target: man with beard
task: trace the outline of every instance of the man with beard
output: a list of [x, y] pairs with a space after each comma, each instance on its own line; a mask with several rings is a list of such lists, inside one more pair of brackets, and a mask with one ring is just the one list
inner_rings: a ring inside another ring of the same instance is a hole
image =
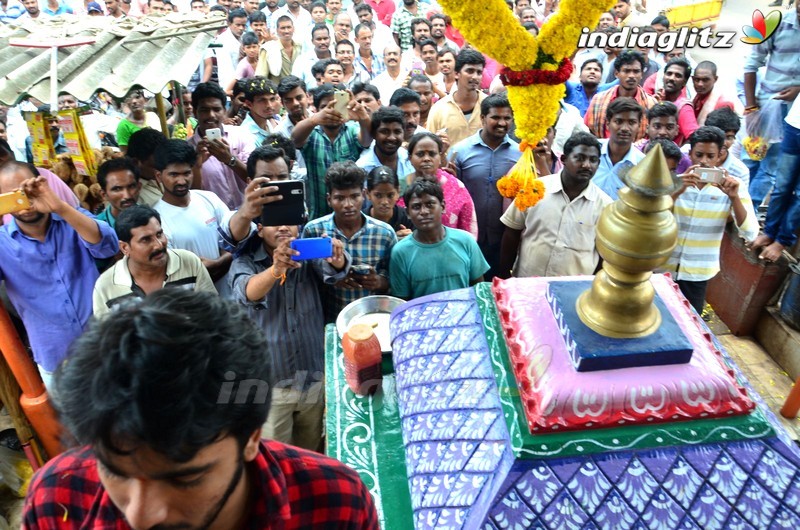
[[118, 19], [124, 18], [126, 16], [122, 9], [121, 4], [121, 0], [106, 0], [105, 3], [107, 14], [109, 16]]
[[644, 110], [631, 98], [617, 98], [608, 106], [606, 117], [610, 134], [609, 139], [601, 139], [600, 162], [593, 179], [596, 185], [615, 201], [618, 197], [618, 190], [625, 185], [620, 178], [619, 171], [627, 167], [634, 166], [644, 158], [644, 154], [640, 150], [633, 146], [635, 135], [643, 118]]
[[150, 293], [169, 286], [198, 291], [217, 292], [207, 271], [198, 257], [187, 250], [167, 248], [168, 241], [161, 226], [161, 218], [157, 211], [147, 206], [135, 205], [120, 214], [115, 230], [119, 239], [120, 249], [124, 257], [112, 267], [104, 272], [96, 282], [93, 294], [94, 315], [98, 317], [111, 311], [119, 304], [134, 298], [143, 298]]
[[37, 473], [29, 488], [22, 524], [24, 529], [93, 527], [102, 528], [230, 530], [240, 528], [346, 528], [357, 530], [379, 528], [373, 498], [354, 470], [326, 456], [261, 438], [261, 427], [269, 414], [272, 368], [264, 334], [241, 307], [209, 293], [164, 288], [97, 321], [75, 345], [73, 358], [57, 375], [56, 388], [61, 420], [79, 446], [53, 459]]
[[[646, 154], [649, 143], [654, 140], [667, 140], [675, 143], [675, 139], [678, 134], [678, 110], [674, 103], [668, 102], [659, 102], [647, 111], [648, 126], [647, 133], [647, 137], [634, 143], [635, 147]], [[676, 169], [677, 173], [681, 174], [685, 172], [691, 164], [691, 160], [687, 153], [681, 153], [681, 157], [677, 164]]]
[[310, 221], [331, 212], [326, 198], [325, 181], [326, 170], [335, 162], [357, 161], [362, 151], [371, 144], [370, 115], [363, 106], [352, 98], [348, 105], [348, 116], [344, 116], [335, 109], [336, 102], [334, 98], [335, 89], [343, 87], [324, 83], [314, 94], [314, 105], [319, 111], [310, 117], [296, 124], [292, 137], [296, 147], [300, 149], [305, 159], [307, 168], [307, 197]]
[[395, 91], [403, 86], [405, 76], [400, 67], [401, 55], [401, 48], [393, 43], [386, 47], [383, 53], [383, 61], [386, 67], [385, 71], [372, 79], [371, 84], [377, 87], [381, 96], [381, 100], [383, 104], [389, 103]]
[[[633, 98], [638, 104], [646, 109], [651, 108], [657, 101], [639, 86], [645, 65], [644, 57], [638, 52], [627, 50], [619, 54], [614, 63], [615, 76], [619, 81], [619, 85], [598, 93], [592, 98], [584, 117], [584, 122], [589, 128], [590, 132], [598, 138], [609, 138], [610, 132], [606, 116], [610, 104], [619, 97]], [[640, 119], [634, 140], [643, 138], [646, 132], [646, 119]]]
[[480, 104], [486, 96], [480, 89], [483, 71], [486, 61], [481, 53], [473, 49], [464, 49], [457, 54], [455, 67], [457, 88], [455, 92], [446, 96], [432, 106], [426, 125], [427, 130], [438, 133], [444, 128], [452, 146], [478, 131], [481, 126], [480, 109]]
[[610, 88], [612, 84], [600, 85], [603, 73], [603, 66], [599, 59], [595, 58], [591, 58], [584, 61], [580, 68], [580, 75], [578, 83], [570, 81], [566, 81], [566, 95], [564, 99], [565, 102], [572, 105], [578, 109], [582, 117], [585, 115], [591, 100], [597, 92], [601, 92]]
[[437, 51], [439, 51], [446, 47], [452, 50], [456, 53], [460, 51], [460, 47], [454, 42], [446, 37], [446, 16], [440, 13], [436, 13], [430, 16], [430, 35], [437, 45]]
[[102, 197], [107, 204], [106, 208], [97, 215], [97, 219], [107, 223], [114, 229], [116, 220], [121, 211], [136, 205], [139, 200], [141, 185], [137, 168], [128, 157], [109, 159], [99, 167], [97, 173], [97, 181], [101, 188]]
[[718, 78], [716, 64], [710, 61], [703, 61], [697, 64], [692, 77], [694, 90], [696, 94], [693, 101], [694, 112], [698, 126], [705, 126], [705, 120], [709, 113], [723, 107], [729, 107], [741, 115], [743, 111], [742, 103], [735, 97], [728, 97], [717, 84]]
[[691, 75], [691, 66], [685, 58], [677, 58], [669, 61], [664, 68], [663, 83], [663, 88], [654, 94], [658, 101], [674, 103], [678, 110], [678, 130], [674, 141], [679, 145], [683, 145], [688, 138], [699, 126], [695, 116], [692, 101], [685, 97], [685, 87]]
[[411, 89], [403, 87], [395, 91], [390, 100], [390, 105], [398, 108], [403, 112], [405, 124], [404, 141], [406, 144], [415, 133], [427, 131], [420, 125], [421, 109], [421, 101], [419, 95]]
[[424, 73], [425, 68], [425, 63], [422, 57], [421, 46], [422, 42], [430, 40], [430, 22], [423, 18], [416, 18], [411, 21], [412, 41], [413, 46], [403, 53], [401, 61], [401, 69], [409, 72], [413, 75]]
[[513, 122], [513, 114], [510, 103], [505, 95], [494, 94], [484, 99], [481, 104], [481, 116], [482, 128], [476, 133], [451, 147], [451, 160], [456, 170], [456, 176], [463, 182], [474, 202], [478, 228], [478, 245], [491, 268], [484, 278], [488, 281], [500, 273], [499, 264], [500, 245], [505, 227], [499, 222], [503, 212], [503, 198], [497, 189], [497, 181], [511, 169], [521, 156], [518, 143], [510, 139], [508, 132]]
[[4, 280], [9, 298], [21, 317], [27, 331], [34, 358], [46, 387], [50, 386], [52, 373], [67, 355], [67, 346], [81, 334], [91, 315], [91, 293], [98, 274], [93, 260], [113, 257], [119, 249], [117, 237], [107, 223], [97, 221], [84, 210], [74, 208], [54, 194], [44, 177], [36, 175], [29, 165], [9, 160], [0, 167], [0, 194], [22, 189], [30, 201], [30, 207], [13, 213], [13, 219], [0, 228], [0, 282]]
[[[199, 155], [201, 182], [199, 186], [195, 180], [193, 187], [200, 188], [215, 193], [229, 209], [236, 209], [242, 202], [244, 189], [248, 180], [245, 163], [252, 148], [253, 143], [247, 130], [233, 126], [223, 126], [227, 97], [221, 86], [213, 83], [200, 83], [192, 94], [192, 104], [198, 121], [195, 133], [189, 140], [189, 144], [196, 149]], [[209, 139], [206, 132], [213, 129], [219, 130], [222, 136], [218, 139]]]
[[394, 35], [396, 42], [401, 48], [402, 52], [413, 48], [413, 43], [411, 23], [413, 19], [422, 16], [418, 0], [402, 0], [402, 5], [398, 5], [399, 9], [393, 15], [390, 27]]
[[545, 195], [534, 207], [522, 212], [512, 204], [501, 219], [506, 228], [503, 236], [500, 255], [500, 278], [510, 277], [589, 275], [594, 273], [601, 260], [595, 246], [596, 225], [605, 206], [613, 201], [591, 181], [600, 162], [600, 143], [592, 134], [582, 132], [574, 135], [567, 140], [561, 160], [564, 168], [558, 173], [541, 177], [545, 187]]
[[356, 164], [368, 173], [377, 166], [386, 166], [392, 169], [398, 177], [400, 185], [400, 193], [404, 192], [407, 186], [406, 176], [415, 171], [409, 160], [407, 150], [402, 146], [404, 139], [405, 127], [403, 111], [396, 107], [382, 107], [372, 114], [370, 127], [372, 136], [374, 140], [373, 145], [363, 153]]
[[311, 31], [311, 41], [314, 49], [297, 59], [294, 63], [292, 69], [292, 74], [302, 80], [308, 90], [314, 89], [317, 85], [316, 80], [312, 74], [311, 69], [317, 62], [333, 58], [330, 47], [331, 41], [330, 30], [326, 24], [316, 24]]

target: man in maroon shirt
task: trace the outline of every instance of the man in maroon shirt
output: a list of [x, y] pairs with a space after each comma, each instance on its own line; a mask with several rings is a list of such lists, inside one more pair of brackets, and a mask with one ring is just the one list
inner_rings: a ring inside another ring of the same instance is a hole
[[377, 514], [371, 495], [354, 471], [331, 458], [259, 437], [269, 409], [270, 366], [263, 335], [242, 309], [211, 294], [165, 288], [98, 321], [74, 344], [70, 362], [62, 365], [55, 378], [56, 404], [66, 429], [82, 446], [54, 458], [38, 471], [29, 488], [22, 529], [104, 528], [109, 529], [206, 529], [211, 530], [317, 528], [378, 529]]

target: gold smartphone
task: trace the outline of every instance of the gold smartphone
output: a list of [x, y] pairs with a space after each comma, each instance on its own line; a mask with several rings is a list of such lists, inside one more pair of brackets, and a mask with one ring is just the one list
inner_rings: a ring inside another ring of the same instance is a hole
[[25, 193], [21, 190], [17, 190], [4, 194], [0, 194], [0, 215], [3, 215], [27, 209], [31, 207], [30, 201]]

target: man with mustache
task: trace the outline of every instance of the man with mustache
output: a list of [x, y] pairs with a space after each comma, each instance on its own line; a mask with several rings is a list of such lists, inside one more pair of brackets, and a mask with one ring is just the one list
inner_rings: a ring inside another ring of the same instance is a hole
[[120, 212], [138, 203], [141, 186], [138, 170], [131, 160], [125, 157], [107, 160], [98, 168], [97, 181], [101, 188], [101, 193], [108, 206], [98, 215], [97, 219], [104, 221], [114, 228]]
[[405, 191], [407, 184], [406, 177], [415, 171], [409, 160], [407, 151], [402, 145], [404, 141], [405, 127], [405, 118], [402, 110], [397, 107], [381, 107], [371, 115], [371, 134], [374, 139], [373, 145], [363, 152], [356, 164], [367, 172], [381, 165], [391, 168], [399, 179], [401, 193]]
[[540, 177], [545, 186], [545, 195], [535, 206], [522, 212], [512, 203], [500, 220], [506, 227], [502, 240], [500, 255], [500, 278], [507, 278], [512, 275], [516, 277], [576, 275], [593, 275], [601, 260], [595, 246], [596, 224], [604, 207], [613, 201], [591, 181], [600, 163], [601, 145], [592, 134], [581, 132], [570, 137], [564, 145], [564, 154], [560, 157], [564, 167], [560, 173]]
[[386, 68], [384, 72], [374, 77], [370, 83], [377, 87], [380, 93], [382, 103], [385, 105], [389, 103], [395, 91], [403, 86], [405, 76], [400, 66], [401, 56], [401, 48], [393, 43], [385, 47], [383, 54], [383, 62]]
[[115, 229], [120, 242], [119, 246], [124, 258], [102, 274], [95, 285], [93, 295], [93, 310], [96, 318], [113, 310], [116, 305], [132, 298], [143, 298], [150, 293], [169, 286], [198, 291], [217, 292], [207, 270], [196, 255], [187, 250], [167, 248], [167, 238], [161, 226], [161, 217], [157, 211], [147, 206], [133, 205], [119, 215]]
[[45, 177], [35, 175], [31, 166], [14, 161], [6, 161], [0, 168], [0, 194], [22, 189], [30, 201], [30, 207], [13, 213], [13, 220], [0, 228], [0, 280], [5, 282], [9, 298], [19, 313], [27, 331], [34, 358], [46, 387], [50, 386], [52, 373], [67, 356], [68, 345], [82, 333], [92, 313], [90, 301], [92, 289], [99, 275], [93, 260], [112, 257], [118, 251], [118, 242], [113, 230], [104, 222], [97, 221], [86, 211], [72, 206], [57, 196], [49, 186]]
[[451, 159], [456, 170], [456, 176], [463, 182], [474, 202], [479, 234], [478, 245], [491, 268], [485, 276], [486, 281], [490, 281], [499, 273], [498, 262], [501, 241], [505, 227], [499, 222], [503, 212], [503, 198], [497, 189], [497, 181], [505, 175], [514, 165], [521, 155], [518, 144], [507, 135], [513, 121], [513, 114], [510, 103], [505, 95], [495, 94], [484, 99], [481, 104], [481, 117], [482, 127], [478, 132], [453, 146], [451, 150]]

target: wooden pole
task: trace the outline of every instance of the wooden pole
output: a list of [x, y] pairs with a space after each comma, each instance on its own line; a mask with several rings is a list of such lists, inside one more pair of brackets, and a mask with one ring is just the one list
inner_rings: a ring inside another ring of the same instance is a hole
[[31, 424], [49, 457], [54, 457], [63, 451], [60, 441], [61, 427], [58, 421], [54, 410], [49, 402], [46, 390], [37, 369], [20, 340], [9, 316], [4, 306], [0, 303], [0, 350], [9, 368], [21, 390], [22, 394], [19, 400], [21, 407]]
[[168, 138], [170, 137], [167, 121], [164, 100], [161, 92], [157, 92], [155, 96], [158, 115], [163, 134]]
[[4, 357], [0, 356], [0, 400], [5, 406], [8, 412], [19, 439], [23, 446], [33, 446], [32, 454], [36, 455], [30, 463], [35, 471], [44, 463], [41, 457], [41, 449], [37, 447], [39, 442], [35, 439], [35, 434], [22, 409], [19, 401], [21, 392], [20, 388]]

